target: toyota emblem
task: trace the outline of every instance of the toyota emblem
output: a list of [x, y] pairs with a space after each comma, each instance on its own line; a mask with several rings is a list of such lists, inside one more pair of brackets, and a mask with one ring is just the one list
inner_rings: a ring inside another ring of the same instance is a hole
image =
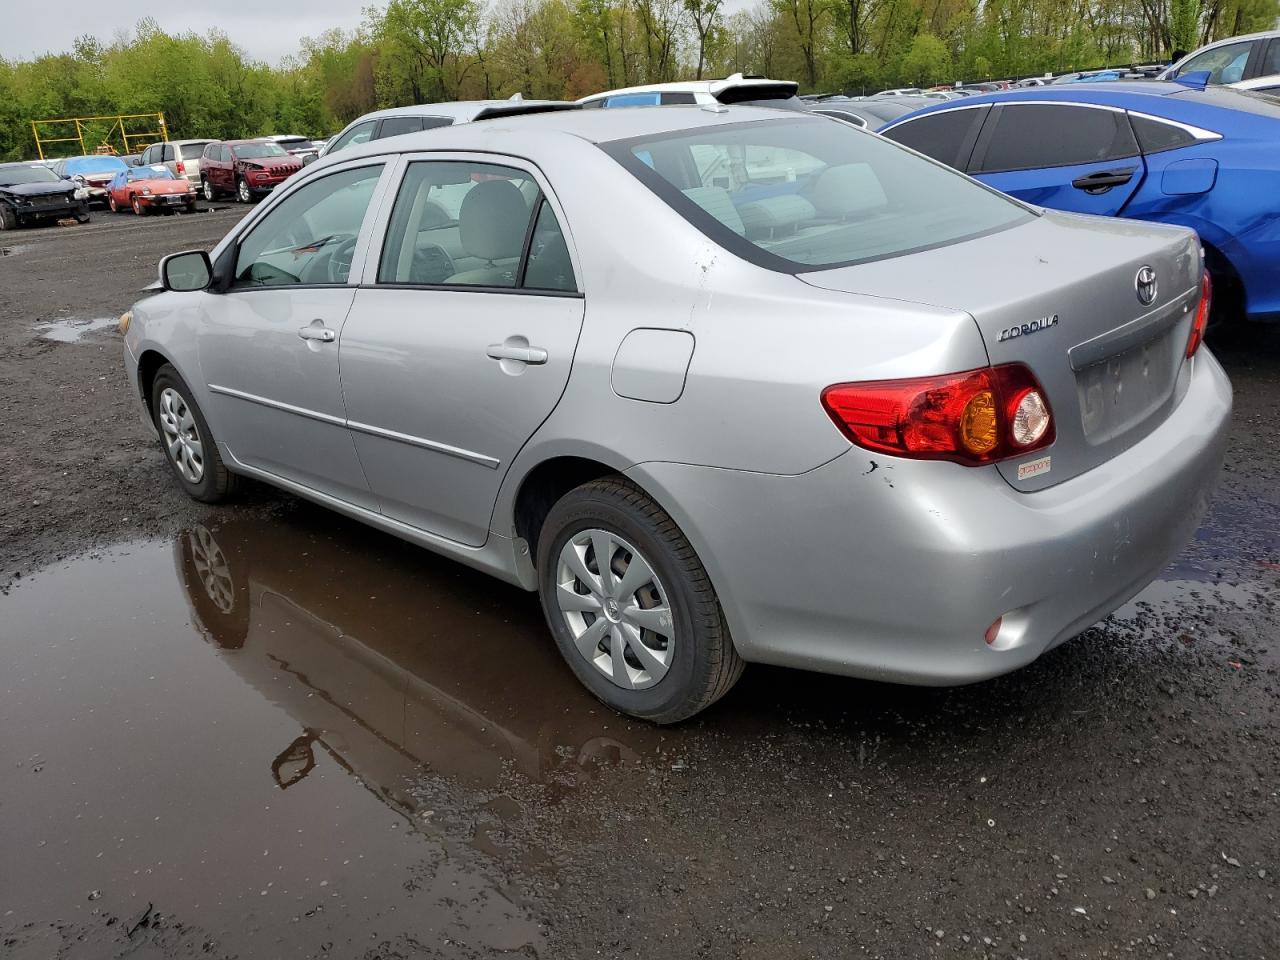
[[1144, 265], [1138, 272], [1135, 279], [1135, 288], [1137, 297], [1143, 305], [1149, 305], [1154, 302], [1157, 296], [1158, 285], [1155, 271], [1150, 265]]

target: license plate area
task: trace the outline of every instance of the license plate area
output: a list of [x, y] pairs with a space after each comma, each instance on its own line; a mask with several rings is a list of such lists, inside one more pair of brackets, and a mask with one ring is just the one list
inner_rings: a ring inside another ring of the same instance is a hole
[[1103, 444], [1137, 426], [1153, 414], [1169, 397], [1173, 390], [1180, 357], [1174, 347], [1176, 327], [1169, 327], [1151, 340], [1135, 345], [1076, 371], [1076, 381], [1084, 437], [1091, 445]]

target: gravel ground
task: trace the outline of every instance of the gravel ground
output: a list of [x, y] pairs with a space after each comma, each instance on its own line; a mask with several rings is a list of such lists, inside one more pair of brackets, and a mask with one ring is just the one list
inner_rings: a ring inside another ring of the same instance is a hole
[[[660, 731], [604, 714], [557, 665], [533, 598], [260, 486], [233, 506], [209, 510], [183, 499], [133, 411], [112, 327], [90, 323], [126, 310], [164, 252], [212, 244], [242, 212], [236, 208], [153, 221], [99, 214], [91, 225], [0, 235], [0, 466], [0, 664], [0, 944], [0, 956], [733, 957], [1275, 957], [1279, 952], [1280, 651], [1280, 337], [1253, 333], [1215, 344], [1236, 388], [1236, 409], [1223, 484], [1199, 535], [1161, 579], [1123, 610], [1019, 673], [965, 689], [920, 690], [754, 667], [717, 707], [683, 727]], [[209, 612], [185, 545], [201, 530], [219, 540], [250, 603], [248, 628]], [[363, 878], [278, 907], [269, 890], [310, 888], [346, 844], [380, 866]], [[180, 810], [217, 832], [196, 855], [174, 835], [143, 828]], [[318, 847], [260, 841], [257, 829], [291, 827], [321, 825]], [[316, 631], [348, 651], [330, 686]], [[279, 887], [259, 880], [259, 846], [271, 848]], [[270, 598], [287, 598], [287, 613], [271, 620]], [[495, 673], [516, 644], [525, 660]], [[258, 739], [275, 778], [259, 776]], [[404, 720], [429, 704], [437, 721]], [[389, 698], [398, 705], [394, 722], [378, 718]]]

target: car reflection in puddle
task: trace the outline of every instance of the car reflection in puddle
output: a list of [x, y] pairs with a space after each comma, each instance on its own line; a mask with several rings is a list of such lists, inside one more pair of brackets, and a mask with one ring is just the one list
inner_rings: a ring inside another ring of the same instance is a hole
[[656, 750], [661, 734], [610, 713], [584, 692], [558, 656], [533, 596], [305, 506], [274, 522], [237, 519], [217, 527], [195, 526], [171, 542], [134, 544], [68, 562], [25, 579], [1, 600], [0, 761], [9, 772], [0, 784], [0, 894], [9, 920], [80, 923], [63, 938], [108, 940], [149, 904], [229, 950], [255, 952], [266, 933], [288, 953], [316, 953], [323, 944], [348, 944], [340, 955], [364, 954], [370, 929], [394, 945], [396, 936], [541, 955], [545, 946], [543, 889], [555, 887], [538, 832], [539, 811], [605, 765], [643, 758]]

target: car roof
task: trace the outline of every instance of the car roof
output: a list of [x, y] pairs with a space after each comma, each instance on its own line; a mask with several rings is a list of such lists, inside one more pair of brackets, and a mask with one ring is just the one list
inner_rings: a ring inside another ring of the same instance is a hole
[[400, 116], [425, 116], [448, 117], [456, 121], [471, 121], [483, 112], [502, 113], [505, 108], [515, 111], [526, 108], [552, 106], [568, 103], [564, 101], [519, 99], [507, 98], [420, 104], [382, 109], [361, 115], [348, 126], [358, 122]]
[[[553, 144], [572, 140], [594, 144], [701, 129], [713, 125], [773, 120], [780, 121], [828, 123], [828, 119], [803, 111], [777, 110], [759, 107], [710, 105], [670, 105], [666, 106], [645, 106], [615, 110], [570, 110], [497, 117], [481, 123], [457, 125], [370, 141], [322, 158], [321, 163], [338, 162], [355, 157], [447, 149], [457, 151], [495, 149], [509, 150], [513, 155], [522, 155], [525, 148], [537, 141], [547, 150], [554, 150]], [[511, 139], [511, 147], [499, 143]]]
[[725, 90], [756, 87], [765, 88], [775, 88], [781, 85], [791, 85], [793, 95], [799, 85], [791, 81], [780, 81], [762, 77], [733, 74], [726, 78], [686, 81], [677, 81], [646, 84], [603, 91], [582, 98], [577, 102], [582, 103], [607, 97], [654, 92], [677, 92], [696, 93], [701, 92], [717, 96]]

